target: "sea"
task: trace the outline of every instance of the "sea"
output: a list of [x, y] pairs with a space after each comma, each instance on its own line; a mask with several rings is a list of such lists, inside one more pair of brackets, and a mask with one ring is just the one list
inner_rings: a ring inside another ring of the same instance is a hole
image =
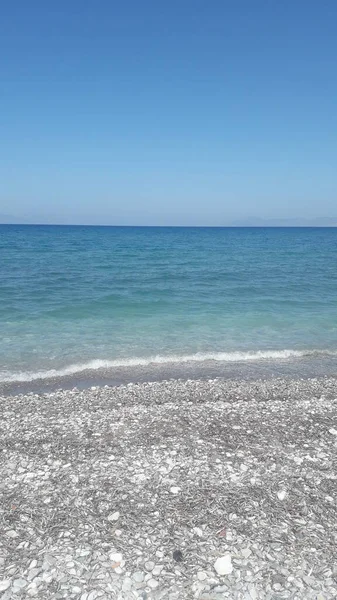
[[178, 378], [260, 378], [277, 376], [312, 377], [337, 374], [337, 228], [208, 228], [0, 225], [0, 389], [4, 392], [23, 392]]

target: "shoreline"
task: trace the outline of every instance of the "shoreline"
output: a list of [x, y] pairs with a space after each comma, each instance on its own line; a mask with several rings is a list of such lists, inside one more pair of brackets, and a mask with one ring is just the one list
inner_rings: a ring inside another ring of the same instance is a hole
[[[331, 599], [337, 596], [337, 573], [334, 556], [337, 539], [336, 486], [337, 412], [337, 379], [326, 377], [309, 379], [279, 378], [252, 381], [221, 379], [153, 382], [36, 394], [0, 397], [2, 428], [0, 478], [3, 534], [0, 541], [0, 600], [18, 597], [93, 599], [100, 598], [168, 600], [267, 599]], [[231, 573], [220, 575], [214, 565], [223, 555], [231, 562]]]
[[217, 379], [251, 381], [258, 380], [268, 380], [280, 377], [291, 379], [321, 377], [337, 377], [336, 358], [336, 352], [324, 355], [318, 353], [301, 356], [291, 356], [283, 358], [255, 358], [251, 360], [235, 360], [231, 361], [213, 360], [189, 361], [147, 362], [143, 364], [136, 364], [80, 370], [68, 375], [39, 377], [32, 374], [31, 380], [27, 372], [27, 379], [8, 381], [0, 381], [0, 395], [11, 395], [34, 393], [48, 393], [60, 390], [70, 390], [74, 388], [85, 390], [92, 387], [117, 386], [140, 383], [161, 382], [168, 380], [200, 380]]

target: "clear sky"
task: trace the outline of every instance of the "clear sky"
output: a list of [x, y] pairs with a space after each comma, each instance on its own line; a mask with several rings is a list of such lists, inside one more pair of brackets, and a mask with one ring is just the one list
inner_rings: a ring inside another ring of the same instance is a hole
[[337, 0], [196, 0], [72, 1], [21, 0], [2, 3], [0, 23], [0, 213], [37, 221], [70, 223], [220, 225], [247, 217], [337, 217]]

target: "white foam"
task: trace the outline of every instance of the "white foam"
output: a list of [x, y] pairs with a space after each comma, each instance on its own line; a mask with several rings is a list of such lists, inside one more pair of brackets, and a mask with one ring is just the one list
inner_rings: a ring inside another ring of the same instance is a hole
[[322, 351], [316, 350], [312, 351], [286, 350], [275, 351], [233, 352], [199, 353], [189, 355], [183, 355], [153, 356], [146, 358], [137, 358], [109, 360], [104, 360], [98, 359], [82, 363], [73, 364], [59, 369], [54, 369], [32, 372], [26, 372], [24, 371], [13, 373], [6, 371], [0, 374], [0, 383], [23, 382], [31, 382], [37, 380], [41, 380], [57, 378], [75, 375], [82, 372], [96, 370], [111, 370], [123, 367], [140, 367], [153, 365], [213, 361], [222, 362], [233, 362], [265, 360], [271, 359], [278, 360], [316, 355], [318, 354], [333, 355], [337, 355], [337, 351]]

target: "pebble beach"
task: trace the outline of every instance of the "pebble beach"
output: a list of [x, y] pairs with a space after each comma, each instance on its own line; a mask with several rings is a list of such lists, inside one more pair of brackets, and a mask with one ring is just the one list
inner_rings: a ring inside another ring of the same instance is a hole
[[275, 379], [245, 382], [218, 379], [203, 381], [177, 380], [45, 393], [1, 397], [0, 536], [0, 600], [24, 598], [93, 600], [97, 599], [144, 600], [215, 600], [224, 598], [247, 600], [309, 599], [324, 600], [337, 598], [337, 568], [336, 563], [337, 517], [336, 511], [337, 379], [324, 377], [315, 379]]

